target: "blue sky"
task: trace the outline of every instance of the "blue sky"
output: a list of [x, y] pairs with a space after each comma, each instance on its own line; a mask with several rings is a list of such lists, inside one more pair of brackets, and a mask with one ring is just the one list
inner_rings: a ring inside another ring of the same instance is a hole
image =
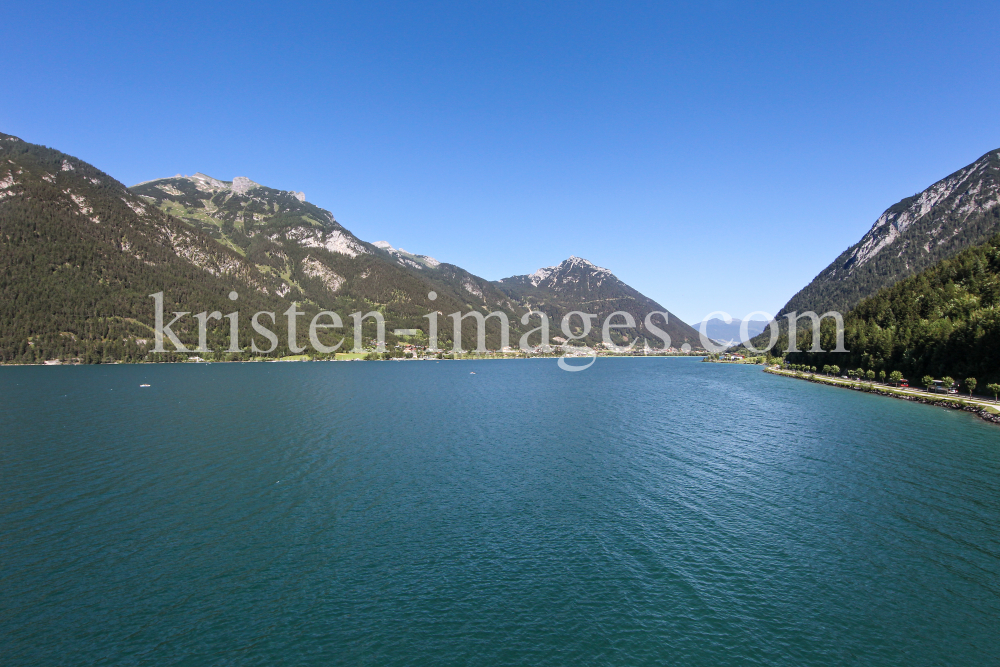
[[600, 264], [691, 323], [713, 310], [775, 312], [838, 254], [861, 237], [883, 210], [1000, 145], [1000, 3], [701, 3], [430, 3], [284, 4], [174, 2], [150, 9], [141, 3], [11, 3], [0, 28], [4, 81], [0, 104], [0, 130], [74, 154], [128, 184], [198, 170], [226, 180], [240, 174], [273, 187], [302, 191], [360, 237], [431, 255], [490, 279], [525, 273], [575, 254]]

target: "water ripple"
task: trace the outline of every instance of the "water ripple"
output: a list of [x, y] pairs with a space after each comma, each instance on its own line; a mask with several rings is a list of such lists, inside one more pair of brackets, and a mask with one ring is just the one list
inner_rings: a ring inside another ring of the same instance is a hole
[[684, 359], [602, 359], [585, 373], [561, 373], [553, 361], [206, 365], [0, 369], [0, 454], [4, 489], [0, 536], [0, 654], [9, 665], [317, 664], [482, 665], [988, 665], [1000, 654], [1000, 438], [995, 427], [949, 411], [764, 375], [757, 368], [712, 365]]

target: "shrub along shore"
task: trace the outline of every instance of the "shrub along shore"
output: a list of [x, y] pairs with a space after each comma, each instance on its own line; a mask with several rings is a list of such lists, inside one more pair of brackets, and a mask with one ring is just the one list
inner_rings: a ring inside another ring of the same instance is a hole
[[943, 396], [917, 390], [906, 390], [872, 382], [856, 381], [849, 381], [808, 372], [782, 370], [777, 364], [764, 368], [765, 372], [808, 381], [911, 401], [972, 412], [988, 422], [1000, 424], [1000, 409], [996, 406], [979, 399], [947, 398]]

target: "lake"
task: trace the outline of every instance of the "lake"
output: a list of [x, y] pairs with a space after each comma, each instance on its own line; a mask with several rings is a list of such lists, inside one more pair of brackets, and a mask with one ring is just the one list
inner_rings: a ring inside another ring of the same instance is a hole
[[768, 375], [758, 367], [709, 364], [686, 358], [600, 359], [584, 373], [561, 372], [553, 360], [216, 364], [0, 368], [0, 455], [3, 505], [0, 520], [0, 661], [5, 665], [906, 665], [996, 665], [1000, 650], [1000, 428], [964, 413]]

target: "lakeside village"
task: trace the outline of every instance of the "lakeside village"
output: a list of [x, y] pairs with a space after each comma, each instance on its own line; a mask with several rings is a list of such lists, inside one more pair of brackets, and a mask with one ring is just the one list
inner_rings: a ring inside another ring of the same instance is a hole
[[[443, 350], [433, 351], [425, 344], [399, 341], [383, 352], [376, 351], [377, 340], [372, 338], [361, 352], [314, 353], [293, 355], [277, 358], [258, 356], [246, 358], [225, 351], [193, 354], [183, 354], [176, 352], [159, 353], [149, 361], [184, 363], [271, 362], [370, 361], [418, 361], [553, 358], [630, 357], [653, 357], [680, 356], [703, 357], [707, 351], [685, 345], [681, 347], [651, 348], [647, 345], [642, 348], [629, 349], [601, 342], [590, 348], [565, 344], [569, 341], [559, 336], [552, 336], [553, 344], [546, 350], [539, 347], [529, 350], [508, 346], [497, 350], [488, 349], [483, 352], [472, 350]], [[57, 360], [46, 360], [43, 365], [75, 365], [84, 363], [81, 359]], [[146, 340], [138, 340], [139, 344], [146, 344]], [[116, 361], [109, 363], [125, 363]]]
[[[333, 338], [323, 343], [319, 336], [320, 330], [343, 327], [343, 321], [336, 312], [322, 311], [314, 316], [308, 326], [309, 347], [302, 345], [296, 318], [304, 314], [295, 303], [286, 310], [288, 342], [280, 349], [278, 335], [258, 320], [263, 316], [275, 323], [275, 313], [265, 311], [257, 312], [251, 320], [252, 329], [271, 343], [268, 349], [259, 349], [255, 340], [239, 345], [239, 311], [224, 315], [218, 311], [197, 313], [197, 347], [178, 338], [179, 333], [191, 340], [195, 331], [179, 327], [177, 333], [171, 328], [191, 312], [174, 312], [172, 321], [166, 322], [162, 291], [151, 295], [155, 303], [153, 338], [137, 338], [130, 340], [137, 352], [125, 361], [105, 358], [101, 353], [83, 359], [61, 354], [56, 359], [40, 360], [45, 365], [105, 363], [177, 363], [432, 360], [528, 358], [546, 357], [649, 356], [702, 356], [708, 352], [685, 342], [678, 348], [671, 345], [671, 336], [650, 322], [653, 312], [645, 317], [645, 324], [662, 342], [665, 347], [650, 347], [648, 338], [639, 337], [629, 343], [628, 337], [617, 330], [636, 326], [630, 313], [616, 312], [607, 317], [601, 329], [601, 340], [595, 343], [589, 319], [598, 316], [575, 311], [562, 319], [561, 330], [565, 336], [549, 336], [548, 315], [541, 313], [541, 326], [522, 335], [516, 347], [510, 345], [507, 318], [502, 312], [483, 315], [475, 311], [460, 317], [454, 313], [454, 340], [450, 350], [445, 339], [439, 347], [437, 313], [429, 313], [429, 333], [420, 328], [397, 328], [386, 331], [384, 316], [377, 311], [353, 313], [353, 346], [345, 335], [335, 345]], [[474, 350], [466, 350], [462, 344], [462, 320], [472, 316], [477, 324]], [[487, 347], [486, 320], [498, 316], [501, 324], [500, 349]], [[213, 331], [214, 349], [209, 346], [211, 320], [228, 321], [227, 329]], [[365, 319], [370, 319], [378, 337], [364, 336]], [[569, 323], [569, 315], [580, 315], [584, 325], [573, 328]], [[528, 341], [529, 336], [540, 332], [540, 345], [532, 346]], [[615, 324], [612, 318], [624, 315], [625, 323]], [[234, 301], [239, 297], [233, 290], [228, 297]]]
[[[641, 349], [629, 349], [601, 342], [590, 348], [567, 345], [567, 339], [559, 336], [552, 336], [553, 344], [547, 350], [540, 347], [528, 350], [510, 346], [494, 350], [488, 349], [483, 352], [472, 350], [431, 350], [425, 343], [399, 342], [383, 352], [376, 351], [377, 339], [366, 341], [371, 345], [362, 352], [352, 352], [329, 354], [303, 354], [274, 359], [259, 358], [258, 361], [279, 362], [312, 361], [397, 361], [411, 360], [422, 361], [447, 360], [540, 358], [588, 358], [594, 355], [604, 357], [610, 356], [631, 357], [658, 356], [704, 356], [705, 351], [683, 346], [688, 349], [671, 347], [654, 349], [647, 345]], [[188, 362], [209, 361], [200, 357], [187, 358]]]

